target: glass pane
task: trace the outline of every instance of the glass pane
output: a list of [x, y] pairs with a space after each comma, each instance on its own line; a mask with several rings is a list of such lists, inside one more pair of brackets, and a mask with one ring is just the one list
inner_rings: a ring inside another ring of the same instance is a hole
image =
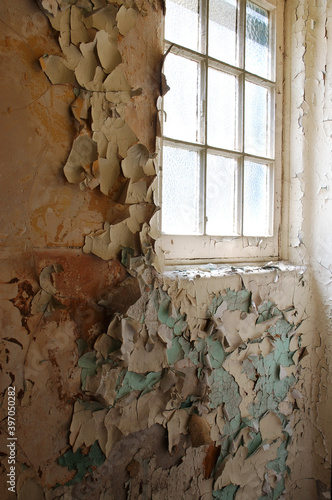
[[185, 140], [191, 142], [196, 142], [198, 138], [198, 108], [197, 101], [199, 70], [199, 65], [195, 62], [173, 54], [169, 54], [166, 58], [164, 66], [168, 85], [170, 89], [164, 97], [164, 108], [166, 112], [166, 119], [164, 122], [164, 136], [181, 140]]
[[200, 226], [199, 215], [200, 183], [200, 169], [199, 154], [196, 152], [172, 147], [164, 146], [163, 151], [162, 201], [163, 199], [162, 224], [162, 231], [167, 234], [178, 234], [189, 235], [200, 234], [199, 230]]
[[199, 25], [198, 4], [198, 0], [167, 0], [166, 10], [165, 31], [165, 39], [193, 50], [198, 51], [199, 47]]
[[237, 112], [237, 80], [235, 76], [210, 68], [208, 69], [208, 112], [207, 141], [209, 145], [225, 149], [233, 150], [237, 148]]
[[268, 236], [270, 233], [269, 221], [270, 185], [269, 166], [252, 162], [245, 161], [244, 170], [244, 194], [243, 217], [243, 232], [245, 236]]
[[251, 154], [266, 157], [271, 157], [272, 151], [272, 146], [270, 142], [271, 133], [270, 128], [271, 119], [270, 114], [270, 109], [271, 93], [268, 89], [246, 81], [245, 84], [245, 152]]
[[237, 185], [237, 163], [235, 159], [212, 155], [207, 155], [207, 169], [206, 192], [206, 213], [207, 217], [206, 232], [210, 235], [232, 235], [236, 234], [236, 225], [237, 219], [236, 215]]
[[266, 78], [271, 78], [271, 56], [269, 36], [269, 32], [270, 28], [269, 23], [269, 12], [250, 2], [247, 2], [246, 13], [246, 39], [245, 62], [245, 69], [250, 72]]
[[237, 53], [236, 49], [237, 45], [236, 41], [237, 29], [237, 4], [236, 0], [210, 0], [209, 5], [209, 34], [208, 51], [210, 56], [236, 66]]

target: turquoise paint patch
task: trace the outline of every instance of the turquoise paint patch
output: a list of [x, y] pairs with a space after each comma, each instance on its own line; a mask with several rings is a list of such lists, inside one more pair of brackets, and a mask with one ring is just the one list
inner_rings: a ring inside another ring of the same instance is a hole
[[257, 310], [259, 315], [257, 322], [257, 324], [258, 324], [273, 318], [274, 315], [273, 312], [275, 305], [274, 303], [268, 300], [269, 301], [264, 302], [259, 306]]
[[294, 376], [285, 377], [282, 381], [279, 377], [280, 371], [280, 365], [287, 367], [294, 365], [293, 356], [293, 352], [289, 351], [290, 339], [288, 336], [293, 327], [285, 319], [280, 319], [274, 326], [269, 329], [269, 333], [274, 337], [274, 348], [272, 352], [263, 358], [262, 356], [251, 356], [243, 364], [243, 370], [251, 380], [257, 380], [255, 387], [256, 397], [256, 402], [250, 405], [248, 409], [252, 416], [257, 418], [264, 414], [268, 410], [277, 410], [279, 404], [286, 396], [291, 387], [296, 381]]
[[242, 371], [245, 372], [249, 380], [251, 380], [255, 382], [257, 378], [257, 372], [255, 367], [253, 363], [250, 358], [249, 359], [245, 359], [242, 364]]
[[82, 338], [80, 338], [75, 341], [78, 347], [78, 356], [81, 357], [86, 349], [88, 348], [88, 344], [86, 340]]
[[224, 299], [224, 297], [220, 295], [219, 296], [215, 296], [213, 297], [211, 305], [208, 307], [207, 312], [207, 317], [211, 318], [216, 312], [218, 308], [222, 303]]
[[170, 297], [164, 292], [162, 294], [163, 297], [161, 301], [160, 305], [158, 309], [158, 318], [161, 323], [166, 325], [173, 330], [174, 335], [179, 336], [184, 331], [187, 326], [185, 319], [186, 316], [178, 313], [176, 317], [170, 316], [169, 311], [171, 301]]
[[289, 468], [286, 465], [286, 463], [288, 455], [287, 446], [287, 442], [285, 441], [283, 442], [282, 442], [277, 451], [277, 457], [275, 460], [271, 461], [267, 464], [267, 468], [271, 469], [277, 473], [278, 474], [284, 474], [286, 471], [289, 472]]
[[185, 320], [185, 315], [183, 315], [178, 318], [178, 320], [177, 318], [174, 324], [174, 335], [179, 335], [184, 331], [187, 326], [187, 324]]
[[106, 458], [99, 445], [96, 440], [95, 443], [91, 446], [88, 454], [83, 454], [80, 447], [75, 453], [71, 450], [67, 451], [65, 454], [58, 458], [58, 462], [60, 466], [66, 467], [70, 470], [77, 470], [76, 474], [73, 479], [66, 483], [68, 486], [76, 484], [82, 481], [87, 474], [93, 471], [92, 467], [98, 467], [103, 464]]
[[283, 477], [276, 483], [276, 487], [273, 489], [272, 489], [270, 493], [262, 496], [257, 500], [278, 500], [282, 496], [285, 489], [284, 477], [283, 479]]
[[216, 335], [211, 335], [213, 336], [207, 338], [206, 341], [208, 351], [212, 368], [213, 368], [217, 369], [222, 367], [222, 363], [226, 360], [227, 354], [224, 349], [221, 343], [215, 336]]
[[284, 319], [279, 319], [275, 325], [269, 328], [269, 332], [274, 338], [277, 337], [281, 337], [285, 339], [289, 332], [293, 329], [293, 325], [289, 323]]
[[237, 292], [233, 291], [234, 290], [227, 289], [226, 293], [227, 293], [225, 300], [227, 301], [227, 309], [232, 311], [239, 310], [248, 313], [250, 308], [251, 300], [251, 292], [244, 289]]
[[176, 363], [175, 362], [180, 360], [184, 358], [184, 353], [182, 349], [182, 347], [179, 341], [181, 339], [178, 337], [174, 337], [172, 340], [172, 344], [171, 348], [167, 349], [167, 357], [169, 365], [172, 366]]
[[129, 247], [122, 247], [121, 256], [121, 263], [126, 267], [128, 267], [130, 261], [130, 257], [133, 257], [134, 255], [134, 249], [133, 249]]
[[240, 486], [236, 485], [231, 484], [221, 489], [217, 490], [213, 492], [213, 498], [217, 500], [234, 500], [235, 496], [236, 493], [239, 487]]
[[189, 341], [182, 337], [179, 337], [179, 342], [182, 348], [183, 353], [185, 358], [189, 357], [191, 352], [195, 352], [191, 345]]
[[223, 368], [220, 368], [213, 371], [210, 377], [210, 382], [211, 392], [209, 396], [211, 402], [210, 407], [214, 409], [223, 404], [225, 405], [228, 416], [229, 422], [235, 417], [240, 415], [239, 406], [242, 400], [242, 399], [239, 393], [239, 388], [232, 375]]
[[158, 372], [151, 372], [145, 375], [138, 374], [134, 372], [126, 371], [122, 381], [121, 386], [118, 390], [115, 400], [116, 401], [133, 391], [137, 390], [142, 391], [142, 395], [150, 391], [155, 384], [160, 381], [162, 375], [162, 371]]
[[158, 312], [158, 317], [159, 321], [163, 324], [167, 324], [167, 322], [169, 318], [169, 308], [171, 301], [170, 297], [167, 296], [163, 298], [160, 304]]
[[86, 390], [85, 389], [86, 380], [87, 376], [93, 376], [96, 374], [97, 366], [96, 355], [94, 351], [86, 353], [78, 359], [78, 366], [82, 368], [81, 373], [81, 378], [82, 390]]
[[284, 478], [282, 477], [277, 483], [273, 493], [273, 500], [276, 500], [280, 498], [283, 493], [285, 489], [285, 487]]
[[262, 443], [262, 437], [260, 432], [256, 433], [251, 433], [255, 435], [254, 436], [248, 443], [247, 447], [248, 449], [248, 457], [254, 453], [260, 446]]

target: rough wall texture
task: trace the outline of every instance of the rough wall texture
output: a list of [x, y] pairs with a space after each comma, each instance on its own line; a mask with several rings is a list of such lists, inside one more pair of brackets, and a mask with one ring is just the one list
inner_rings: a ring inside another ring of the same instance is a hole
[[331, 235], [328, 229], [332, 219], [331, 192], [331, 146], [332, 122], [331, 93], [332, 89], [331, 70], [332, 61], [331, 56], [331, 2], [292, 1], [286, 3], [286, 72], [285, 101], [290, 104], [285, 107], [285, 159], [284, 164], [289, 180], [289, 224], [284, 227], [289, 231], [289, 259], [295, 263], [306, 263], [308, 270], [309, 287], [310, 293], [307, 310], [312, 322], [305, 341], [310, 353], [303, 367], [303, 382], [304, 396], [307, 401], [307, 412], [303, 422], [308, 438], [302, 449], [305, 454], [314, 458], [312, 465], [298, 464], [292, 477], [298, 495], [304, 498], [314, 498], [316, 490], [315, 480], [322, 469], [320, 463], [324, 453], [316, 439], [319, 432], [324, 437], [326, 453], [330, 456], [332, 439], [330, 422], [331, 408], [331, 277]]
[[[2, 110], [0, 127], [7, 146], [2, 156], [1, 175], [6, 190], [1, 202], [1, 337], [1, 498], [38, 499], [98, 498], [103, 499], [231, 499], [326, 498], [330, 472], [329, 379], [329, 246], [319, 221], [310, 237], [314, 218], [312, 210], [328, 215], [330, 171], [327, 167], [331, 87], [327, 70], [331, 55], [326, 38], [330, 27], [327, 8], [292, 2], [287, 5], [287, 63], [292, 76], [286, 84], [289, 113], [284, 122], [292, 140], [285, 157], [290, 183], [290, 256], [296, 264], [307, 264], [310, 269], [279, 265], [256, 269], [207, 266], [193, 271], [157, 274], [159, 255], [155, 255], [153, 229], [155, 177], [156, 100], [162, 91], [160, 72], [162, 60], [161, 36], [162, 4], [145, 1], [111, 3], [105, 0], [41, 1], [42, 10], [31, 0], [1, 3]], [[16, 387], [15, 493], [10, 492], [8, 396], [8, 386]], [[316, 193], [311, 177], [315, 174], [318, 180]], [[317, 22], [311, 33], [311, 18]]]

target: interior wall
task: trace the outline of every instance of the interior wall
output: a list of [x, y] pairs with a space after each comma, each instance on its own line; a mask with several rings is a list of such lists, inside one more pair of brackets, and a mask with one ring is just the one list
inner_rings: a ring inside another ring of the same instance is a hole
[[[308, 382], [303, 384], [305, 397], [308, 401], [308, 410], [305, 418], [308, 435], [313, 436], [313, 445], [311, 449], [304, 447], [305, 454], [315, 457], [315, 467], [308, 467], [299, 464], [293, 478], [301, 492], [308, 499], [315, 489], [314, 479], [321, 468], [320, 462], [330, 456], [331, 444], [331, 428], [329, 424], [331, 409], [331, 376], [330, 372], [331, 354], [331, 236], [328, 230], [332, 218], [331, 195], [331, 120], [332, 116], [331, 99], [332, 82], [331, 77], [331, 6], [329, 2], [294, 1], [286, 3], [286, 73], [285, 140], [285, 153], [284, 164], [286, 169], [285, 198], [290, 200], [285, 205], [290, 222], [284, 226], [289, 235], [287, 252], [290, 260], [294, 263], [305, 263], [308, 269], [310, 295], [307, 307], [308, 314], [311, 319], [307, 324], [307, 333], [303, 345], [307, 345], [310, 353], [303, 366], [303, 376]], [[318, 429], [324, 439], [324, 450], [320, 449], [315, 439]]]
[[1, 246], [1, 369], [1, 498], [13, 498], [8, 482], [8, 385], [16, 388], [15, 492], [20, 500], [35, 498], [174, 499], [326, 498], [330, 477], [329, 376], [330, 288], [329, 241], [325, 225], [331, 215], [329, 195], [330, 166], [329, 129], [331, 98], [329, 33], [331, 14], [326, 5], [315, 7], [303, 1], [286, 4], [286, 66], [292, 78], [286, 79], [285, 152], [285, 196], [289, 201], [290, 240], [284, 246], [295, 266], [279, 265], [256, 269], [207, 266], [193, 271], [158, 274], [160, 256], [155, 251], [153, 221], [155, 216], [157, 100], [165, 87], [160, 79], [162, 4], [148, 1], [111, 4], [103, 0], [68, 2], [23, 0], [1, 3], [1, 129], [6, 147], [2, 153]]

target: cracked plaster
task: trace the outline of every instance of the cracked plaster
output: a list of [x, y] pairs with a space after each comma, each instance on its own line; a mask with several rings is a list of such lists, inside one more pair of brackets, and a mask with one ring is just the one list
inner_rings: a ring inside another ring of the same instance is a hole
[[[125, 271], [139, 282], [140, 298], [133, 295], [130, 307], [111, 311], [105, 319], [99, 305], [111, 309], [111, 296], [104, 293], [110, 283], [90, 290], [90, 299], [99, 300], [79, 323], [75, 312], [79, 306], [63, 293], [70, 264], [59, 275], [50, 272], [50, 288], [42, 279], [41, 288], [57, 298], [68, 310], [53, 311], [48, 323], [38, 310], [27, 323], [39, 286], [35, 275], [25, 287], [26, 306], [21, 305], [22, 284], [9, 283], [15, 274], [5, 273], [3, 301], [12, 320], [3, 324], [7, 381], [14, 375], [22, 391], [21, 405], [27, 427], [32, 426], [38, 392], [47, 399], [47, 390], [57, 388], [59, 395], [58, 410], [66, 408], [59, 445], [50, 459], [40, 440], [36, 454], [27, 458], [29, 436], [22, 437], [19, 462], [28, 468], [19, 476], [18, 487], [21, 498], [34, 492], [42, 498], [75, 498], [75, 481], [83, 479], [80, 498], [91, 498], [85, 472], [98, 476], [91, 467], [97, 466], [127, 439], [159, 426], [172, 454], [180, 453], [181, 461], [161, 471], [155, 451], [126, 454], [125, 484], [118, 484], [119, 498], [127, 489], [127, 498], [139, 498], [141, 487], [148, 496], [157, 490], [161, 498], [175, 498], [174, 483], [181, 488], [182, 498], [277, 498], [297, 498], [314, 498], [328, 485], [330, 464], [329, 407], [329, 336], [330, 281], [328, 233], [316, 227], [312, 238], [313, 211], [328, 210], [330, 174], [324, 165], [309, 174], [327, 149], [329, 129], [328, 78], [324, 65], [331, 61], [327, 39], [331, 14], [325, 5], [314, 6], [304, 1], [287, 5], [289, 38], [286, 51], [295, 63], [293, 77], [285, 84], [291, 104], [289, 112], [291, 145], [288, 160], [290, 220], [289, 255], [295, 264], [306, 264], [309, 270], [284, 265], [250, 269], [212, 266], [191, 271], [156, 274], [150, 265], [157, 262], [147, 224], [153, 212], [153, 167], [137, 163], [126, 176], [127, 150], [138, 140], [149, 151], [145, 158], [153, 161], [155, 101], [160, 88], [155, 69], [160, 63], [160, 48], [144, 53], [142, 66], [136, 67], [132, 42], [160, 18], [160, 6], [141, 2], [111, 8], [106, 24], [101, 14], [91, 25], [84, 22], [80, 8], [92, 7], [88, 1], [72, 8], [72, 45], [82, 45], [79, 55], [71, 45], [66, 55], [93, 65], [87, 88], [100, 90], [104, 77], [87, 51], [96, 33], [92, 28], [113, 32], [117, 22], [120, 33], [117, 39], [125, 70], [105, 90], [101, 106], [83, 92], [83, 107], [76, 101], [75, 115], [80, 125], [70, 121], [67, 109], [75, 89], [65, 84], [49, 86], [12, 111], [26, 110], [56, 91], [65, 96], [59, 117], [68, 116], [72, 143], [75, 132], [94, 135], [100, 159], [111, 160], [106, 169], [123, 162], [124, 179], [111, 178], [111, 204], [103, 194], [102, 171], [91, 158], [79, 165], [84, 181], [83, 192], [76, 191], [64, 224], [70, 223], [71, 239], [52, 229], [61, 215], [56, 204], [52, 207], [45, 191], [41, 196], [47, 211], [34, 208], [37, 197], [31, 191], [30, 221], [36, 211], [42, 213], [29, 231], [30, 239], [57, 246], [73, 243], [79, 247], [83, 244], [81, 219], [72, 217], [88, 202], [94, 205], [94, 219], [84, 212], [83, 235], [95, 224], [91, 240], [100, 242], [98, 252], [108, 259], [117, 256], [123, 243], [130, 248], [122, 253], [124, 267], [119, 268], [112, 285], [124, 279]], [[61, 472], [72, 454], [64, 435], [71, 419], [69, 441], [77, 457], [73, 471]], [[58, 15], [63, 3], [42, 1], [50, 16]], [[40, 260], [39, 271], [61, 263], [61, 253], [53, 253], [53, 262]], [[100, 498], [110, 497], [113, 478], [110, 485], [102, 480], [98, 483]], [[35, 472], [38, 459], [50, 466], [39, 481]], [[66, 24], [62, 27], [60, 45], [69, 47]], [[110, 123], [109, 137], [106, 109], [120, 115]], [[43, 392], [39, 378], [48, 372], [50, 377]], [[77, 331], [78, 325], [88, 330], [88, 343]], [[70, 141], [63, 148], [62, 161], [69, 157]], [[68, 387], [55, 382], [70, 373]], [[27, 325], [35, 334], [29, 340], [22, 331]], [[128, 198], [119, 194], [130, 178]], [[118, 147], [116, 159], [110, 147], [113, 136]], [[134, 178], [140, 166], [144, 186], [134, 186], [142, 177]], [[128, 210], [129, 199], [143, 211]], [[92, 105], [92, 131], [86, 117]], [[38, 190], [38, 169], [31, 187]], [[84, 278], [78, 293], [87, 293]], [[72, 352], [70, 359], [61, 359], [61, 353]], [[61, 181], [63, 192], [62, 201], [69, 186]], [[56, 476], [63, 486], [54, 490]], [[22, 326], [12, 334], [10, 324]], [[313, 55], [321, 40], [319, 58]], [[143, 89], [135, 95], [128, 95], [131, 89]], [[44, 150], [42, 158], [47, 163], [49, 151]], [[112, 227], [120, 230], [107, 239]], [[297, 48], [303, 47], [300, 57], [294, 55]], [[94, 2], [94, 8], [103, 7], [104, 2]], [[100, 262], [87, 257], [87, 265]], [[49, 229], [46, 241], [42, 224]], [[14, 366], [25, 367], [18, 374]], [[143, 115], [148, 109], [151, 122]], [[52, 176], [49, 171], [39, 181]], [[129, 239], [122, 240], [125, 229]], [[308, 147], [312, 140], [318, 147]], [[106, 219], [104, 231], [99, 228]], [[21, 233], [13, 241], [20, 242]], [[48, 124], [52, 115], [47, 111]]]

